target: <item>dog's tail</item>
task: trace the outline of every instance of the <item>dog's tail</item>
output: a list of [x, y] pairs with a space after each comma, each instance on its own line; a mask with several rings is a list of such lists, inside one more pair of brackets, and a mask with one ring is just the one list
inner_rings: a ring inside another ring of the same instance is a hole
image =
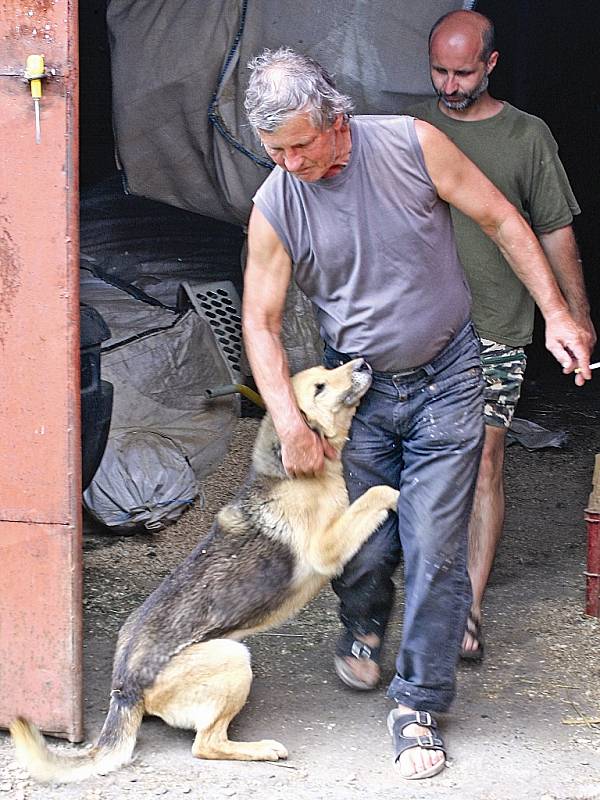
[[132, 705], [125, 704], [112, 696], [107, 717], [97, 743], [90, 749], [82, 753], [74, 754], [60, 754], [49, 749], [44, 738], [34, 725], [22, 718], [17, 718], [9, 727], [15, 747], [18, 761], [36, 781], [43, 783], [68, 783], [80, 781], [97, 774], [105, 774], [116, 770], [131, 760], [144, 711], [143, 702], [139, 701]]

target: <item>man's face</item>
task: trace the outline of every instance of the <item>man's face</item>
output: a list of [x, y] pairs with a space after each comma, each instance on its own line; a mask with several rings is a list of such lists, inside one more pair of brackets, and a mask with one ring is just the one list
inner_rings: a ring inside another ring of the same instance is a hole
[[339, 116], [331, 126], [323, 129], [314, 127], [307, 113], [300, 113], [273, 132], [259, 132], [262, 143], [267, 153], [277, 165], [304, 181], [313, 182], [325, 177], [330, 177], [338, 173], [343, 166], [343, 145], [341, 131], [345, 123], [343, 117]]
[[462, 111], [470, 108], [487, 89], [489, 80], [488, 75], [496, 64], [497, 52], [493, 53], [487, 62], [481, 61], [481, 42], [479, 37], [448, 37], [443, 34], [434, 37], [431, 44], [430, 59], [430, 69], [433, 86], [442, 104], [453, 111]]

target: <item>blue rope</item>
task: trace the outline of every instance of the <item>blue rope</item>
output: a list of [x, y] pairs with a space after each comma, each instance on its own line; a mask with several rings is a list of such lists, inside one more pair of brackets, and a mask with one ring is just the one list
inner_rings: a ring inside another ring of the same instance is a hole
[[248, 149], [233, 137], [229, 131], [217, 110], [218, 104], [218, 95], [222, 87], [223, 80], [231, 62], [237, 51], [244, 29], [245, 25], [248, 0], [243, 0], [239, 26], [231, 47], [222, 69], [218, 77], [217, 86], [208, 109], [208, 118], [210, 122], [229, 144], [259, 166], [272, 170], [274, 165], [271, 161], [258, 156]]

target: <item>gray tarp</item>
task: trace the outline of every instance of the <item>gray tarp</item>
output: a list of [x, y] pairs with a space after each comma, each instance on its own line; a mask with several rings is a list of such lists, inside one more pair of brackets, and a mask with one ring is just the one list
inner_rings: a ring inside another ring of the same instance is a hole
[[92, 257], [94, 272], [140, 289], [169, 306], [176, 306], [179, 285], [184, 281], [196, 283], [220, 280], [230, 280], [241, 297], [241, 253], [244, 237], [241, 227], [179, 209], [172, 206], [124, 193], [121, 177], [117, 176], [82, 190], [80, 206], [80, 249], [85, 256]]
[[103, 343], [101, 359], [102, 378], [114, 384], [114, 402], [108, 444], [99, 468], [84, 495], [84, 503], [90, 513], [108, 527], [122, 529], [141, 526], [152, 528], [179, 516], [198, 494], [202, 479], [220, 463], [227, 451], [239, 408], [239, 398], [230, 396], [208, 401], [204, 390], [232, 383], [232, 373], [223, 357], [209, 322], [190, 306], [176, 311], [131, 295], [129, 291], [107, 283], [85, 268], [81, 270], [81, 299], [100, 312], [111, 330], [111, 338]]
[[113, 115], [117, 151], [131, 192], [221, 220], [245, 223], [253, 194], [268, 173], [265, 158], [244, 118], [243, 103], [249, 59], [266, 47], [286, 45], [310, 54], [336, 75], [339, 87], [354, 98], [357, 113], [398, 113], [411, 100], [431, 92], [427, 61], [427, 35], [432, 23], [443, 13], [473, 4], [454, 0], [426, 0], [416, 3], [405, 0], [329, 0], [215, 0], [207, 3], [196, 0], [110, 0], [107, 15], [110, 37], [113, 83]]

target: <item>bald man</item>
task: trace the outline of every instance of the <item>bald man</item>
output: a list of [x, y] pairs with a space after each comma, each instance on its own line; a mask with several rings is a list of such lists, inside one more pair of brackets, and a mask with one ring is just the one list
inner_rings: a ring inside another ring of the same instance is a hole
[[[474, 11], [458, 11], [444, 15], [432, 26], [429, 42], [430, 72], [436, 98], [403, 111], [438, 127], [469, 157], [521, 213], [537, 235], [572, 314], [584, 331], [591, 350], [597, 338], [590, 318], [580, 259], [571, 223], [580, 210], [558, 156], [557, 145], [545, 122], [493, 97], [488, 90], [489, 78], [500, 56], [494, 45], [494, 26], [488, 18]], [[472, 316], [481, 341], [481, 354], [485, 383], [485, 438], [469, 530], [469, 571], [474, 595], [461, 650], [463, 660], [480, 661], [484, 654], [481, 630], [482, 601], [503, 527], [505, 507], [503, 467], [506, 434], [518, 400], [526, 362], [524, 346], [531, 342], [534, 318], [534, 302], [498, 248], [470, 219], [452, 207], [452, 216], [460, 259], [466, 271], [472, 295]]]

